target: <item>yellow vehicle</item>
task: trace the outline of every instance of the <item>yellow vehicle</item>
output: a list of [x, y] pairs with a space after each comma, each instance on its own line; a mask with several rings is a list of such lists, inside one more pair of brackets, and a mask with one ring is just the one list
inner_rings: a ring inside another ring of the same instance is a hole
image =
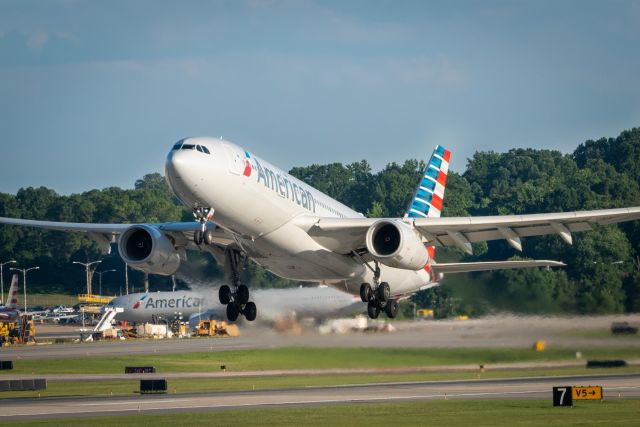
[[195, 335], [198, 336], [211, 336], [215, 335], [215, 329], [216, 321], [214, 320], [203, 320], [199, 322], [198, 326], [195, 331]]
[[31, 316], [22, 316], [18, 322], [0, 322], [0, 341], [3, 345], [8, 344], [17, 344], [35, 342], [35, 326]]
[[422, 308], [424, 309], [418, 309], [416, 312], [416, 317], [419, 319], [433, 319], [434, 317], [434, 310], [432, 309], [426, 309]]
[[233, 324], [228, 324], [224, 321], [217, 322], [214, 320], [201, 320], [198, 325], [195, 331], [195, 336], [230, 336], [234, 337], [239, 335], [239, 331], [237, 325]]
[[9, 337], [10, 331], [16, 328], [15, 323], [16, 322], [0, 322], [0, 338], [3, 342], [7, 342]]

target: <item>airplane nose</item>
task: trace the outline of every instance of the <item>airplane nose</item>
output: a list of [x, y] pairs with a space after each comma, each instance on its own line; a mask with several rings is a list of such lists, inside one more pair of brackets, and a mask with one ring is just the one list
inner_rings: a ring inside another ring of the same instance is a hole
[[165, 165], [165, 174], [167, 182], [175, 195], [185, 203], [190, 203], [191, 201], [189, 196], [193, 194], [197, 186], [196, 177], [192, 176], [198, 171], [194, 169], [193, 161], [189, 162], [189, 152], [185, 151], [177, 151], [173, 150], [168, 154]]
[[178, 151], [171, 151], [167, 157], [165, 166], [165, 170], [167, 178], [172, 179], [180, 179], [185, 174], [186, 170], [186, 160], [184, 155]]

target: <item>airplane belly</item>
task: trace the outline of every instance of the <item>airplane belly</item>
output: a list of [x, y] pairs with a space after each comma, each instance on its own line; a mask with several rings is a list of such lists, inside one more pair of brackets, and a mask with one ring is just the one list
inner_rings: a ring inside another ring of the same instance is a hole
[[357, 277], [363, 274], [365, 267], [348, 256], [335, 253], [321, 246], [316, 242], [305, 232], [293, 224], [286, 224], [272, 232], [254, 240], [243, 240], [242, 245], [250, 257], [273, 273], [281, 277], [294, 280], [316, 281], [333, 280], [343, 280]]

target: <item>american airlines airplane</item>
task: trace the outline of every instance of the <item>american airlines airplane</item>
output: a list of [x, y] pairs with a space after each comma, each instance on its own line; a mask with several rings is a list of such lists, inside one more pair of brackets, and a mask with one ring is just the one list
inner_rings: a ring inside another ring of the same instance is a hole
[[7, 299], [7, 304], [0, 307], [0, 321], [11, 321], [15, 320], [19, 317], [20, 313], [17, 306], [18, 282], [18, 275], [14, 273], [11, 283]]
[[436, 284], [447, 273], [564, 265], [560, 262], [543, 260], [454, 263], [435, 263], [434, 256], [435, 246], [455, 246], [470, 254], [473, 242], [503, 239], [515, 249], [522, 250], [522, 237], [557, 233], [567, 244], [572, 244], [572, 233], [589, 230], [595, 225], [609, 224], [640, 219], [640, 207], [575, 212], [475, 217], [440, 217], [451, 153], [439, 145], [433, 153], [403, 218], [367, 218], [242, 148], [222, 139], [206, 137], [193, 137], [180, 140], [171, 149], [166, 159], [165, 173], [169, 186], [183, 204], [193, 210], [196, 221], [183, 223], [139, 224], [87, 224], [0, 218], [0, 223], [56, 230], [85, 232], [107, 253], [112, 242], [117, 242], [120, 256], [132, 267], [151, 274], [172, 275], [187, 258], [187, 248], [209, 251], [217, 261], [224, 264], [232, 285], [219, 287], [219, 300], [226, 308], [227, 319], [234, 322], [240, 314], [250, 321], [256, 318], [257, 306], [250, 298], [249, 288], [240, 281], [240, 272], [246, 259], [253, 260], [278, 276], [294, 280], [320, 282], [361, 297], [371, 318], [376, 318], [382, 310], [391, 318], [396, 317], [399, 299]]
[[[256, 290], [251, 294], [261, 308], [260, 320], [267, 322], [274, 322], [281, 319], [292, 318], [301, 319], [305, 318], [322, 319], [341, 317], [364, 312], [368, 306], [358, 297], [327, 286], [307, 288], [275, 289]], [[184, 320], [196, 326], [200, 320], [219, 319], [226, 315], [226, 306], [219, 303], [218, 297], [212, 288], [212, 292], [194, 291], [154, 292], [129, 294], [118, 297], [109, 302], [107, 308], [123, 308], [114, 316], [119, 320], [134, 322], [151, 322], [158, 319], [173, 320], [179, 315]]]

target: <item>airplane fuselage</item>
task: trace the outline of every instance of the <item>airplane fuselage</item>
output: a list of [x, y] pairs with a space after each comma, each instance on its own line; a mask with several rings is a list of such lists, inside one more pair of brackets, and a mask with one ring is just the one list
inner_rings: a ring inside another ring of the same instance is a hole
[[10, 309], [2, 307], [1, 309], [0, 307], [0, 321], [11, 321], [15, 320], [20, 316], [20, 312], [18, 310]]
[[[116, 319], [134, 322], [149, 322], [155, 320], [173, 320], [179, 318], [185, 320], [206, 318], [221, 319], [225, 318], [226, 306], [219, 303], [216, 288], [208, 291], [186, 291], [141, 293], [125, 295], [114, 299], [107, 306], [112, 307], [119, 307], [124, 310], [116, 315]], [[260, 319], [264, 321], [275, 321], [282, 318], [310, 318], [321, 319], [355, 314], [366, 310], [366, 305], [358, 298], [331, 288], [322, 287], [318, 288], [302, 288], [257, 290], [252, 293], [256, 301], [260, 304], [261, 314]]]
[[[321, 282], [357, 294], [362, 282], [373, 282], [373, 272], [360, 260], [350, 254], [340, 254], [320, 244], [296, 224], [297, 220], [306, 216], [332, 218], [358, 218], [362, 215], [258, 157], [229, 142], [220, 139], [199, 137], [186, 139], [178, 143], [168, 155], [165, 170], [168, 182], [175, 195], [188, 207], [214, 207], [214, 223], [234, 233], [238, 245], [255, 261], [277, 275], [288, 279]], [[413, 271], [381, 266], [383, 280], [393, 283], [392, 294], [402, 294], [414, 291], [428, 284], [431, 280], [429, 273], [424, 270]]]

